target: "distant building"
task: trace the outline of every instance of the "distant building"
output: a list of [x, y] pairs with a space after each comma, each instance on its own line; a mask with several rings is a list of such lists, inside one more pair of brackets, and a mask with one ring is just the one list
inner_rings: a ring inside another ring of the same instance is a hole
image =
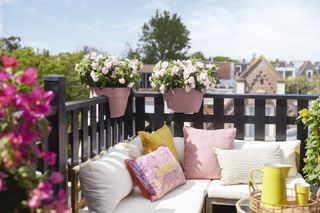
[[275, 68], [284, 79], [286, 79], [290, 77], [293, 77], [306, 76], [307, 79], [311, 79], [315, 76], [318, 76], [319, 74], [319, 62], [314, 64], [311, 61], [307, 60], [305, 61], [292, 61], [288, 63], [287, 62], [284, 66], [282, 65], [275, 65]]

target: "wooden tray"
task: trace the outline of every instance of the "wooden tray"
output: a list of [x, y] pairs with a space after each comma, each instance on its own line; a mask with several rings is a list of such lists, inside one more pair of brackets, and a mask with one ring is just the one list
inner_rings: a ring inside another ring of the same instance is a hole
[[[288, 204], [286, 205], [282, 205], [279, 207], [274, 206], [274, 208], [269, 208], [263, 207], [262, 203], [263, 204], [266, 204], [266, 203], [261, 202], [261, 191], [250, 182], [249, 183], [250, 198], [250, 203], [249, 207], [250, 209], [250, 213], [320, 213], [320, 189], [317, 194], [310, 193], [309, 198], [309, 203], [306, 205], [296, 205], [294, 193], [294, 189], [287, 189], [287, 191], [288, 197], [287, 195]], [[267, 204], [268, 205], [268, 206], [272, 206], [273, 205]]]

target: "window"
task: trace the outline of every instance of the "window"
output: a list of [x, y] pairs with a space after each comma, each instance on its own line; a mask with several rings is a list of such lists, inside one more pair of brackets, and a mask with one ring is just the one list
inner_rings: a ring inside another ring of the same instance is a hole
[[278, 71], [281, 76], [283, 77], [283, 71]]
[[289, 77], [293, 76], [293, 72], [289, 70], [288, 69], [285, 73], [285, 78], [289, 78]]
[[311, 70], [307, 70], [306, 73], [307, 78], [310, 79], [313, 77], [313, 71]]

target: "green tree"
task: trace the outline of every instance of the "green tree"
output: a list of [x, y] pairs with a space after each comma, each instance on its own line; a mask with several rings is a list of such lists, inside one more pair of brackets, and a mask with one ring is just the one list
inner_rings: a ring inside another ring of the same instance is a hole
[[17, 49], [21, 48], [21, 38], [19, 37], [13, 36], [12, 36], [5, 38], [1, 38], [0, 41], [0, 49], [3, 51], [11, 52]]
[[310, 92], [310, 81], [307, 80], [306, 76], [302, 75], [304, 76], [295, 77], [297, 78], [292, 77], [285, 79], [285, 89], [286, 93], [293, 94], [305, 94], [309, 92]]
[[201, 60], [206, 60], [205, 56], [204, 55], [201, 51], [197, 51], [197, 52], [192, 53], [191, 58], [193, 58]]
[[38, 71], [38, 81], [40, 82], [40, 86], [43, 86], [43, 76], [50, 74], [60, 74], [66, 76], [66, 100], [68, 101], [88, 97], [88, 89], [83, 85], [80, 82], [78, 74], [75, 71], [75, 64], [79, 62], [83, 58], [84, 54], [83, 51], [72, 53], [61, 53], [54, 56], [50, 56], [46, 50], [36, 52], [33, 48], [29, 47], [23, 47], [25, 48], [14, 49], [11, 53], [7, 52], [6, 54], [16, 57], [19, 61], [21, 69], [25, 69], [30, 66], [35, 67]]
[[226, 56], [215, 56], [214, 58], [213, 56], [213, 61], [216, 62], [235, 62], [239, 61]]
[[136, 59], [141, 60], [141, 56], [139, 51], [136, 47], [136, 49], [132, 48], [130, 44], [127, 41], [126, 45], [126, 49], [125, 58], [132, 59]]
[[139, 47], [142, 54], [142, 61], [145, 63], [156, 63], [160, 60], [170, 60], [181, 59], [185, 58], [186, 53], [190, 47], [190, 43], [189, 32], [186, 27], [182, 22], [180, 17], [175, 13], [171, 16], [169, 12], [165, 10], [161, 15], [157, 9], [155, 16], [151, 18], [148, 22], [143, 25], [142, 30], [142, 35], [139, 40]]

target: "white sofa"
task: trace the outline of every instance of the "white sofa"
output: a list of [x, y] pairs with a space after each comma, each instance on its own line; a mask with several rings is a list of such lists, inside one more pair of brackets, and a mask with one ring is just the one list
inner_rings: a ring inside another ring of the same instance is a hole
[[[152, 202], [144, 198], [137, 186], [135, 186], [131, 192], [127, 196], [122, 199], [113, 212], [118, 213], [136, 212], [138, 213], [143, 212], [150, 213], [154, 212], [159, 213], [205, 213], [203, 212], [212, 213], [212, 204], [235, 205], [235, 202], [240, 199], [249, 196], [249, 188], [247, 184], [229, 185], [223, 185], [222, 180], [187, 180], [187, 183], [176, 188], [156, 201]], [[137, 137], [128, 142], [128, 155], [143, 155], [143, 150], [140, 139]], [[183, 154], [184, 152], [184, 145], [183, 138], [179, 138], [175, 137], [174, 140], [181, 165], [184, 158]], [[296, 177], [288, 178], [287, 181], [287, 187], [293, 187], [294, 183], [299, 182], [305, 182], [301, 175], [299, 173]], [[88, 213], [89, 211], [86, 206], [78, 211], [82, 213]], [[241, 147], [241, 143], [238, 143], [235, 148], [240, 145]], [[80, 201], [76, 200], [75, 202], [81, 203]], [[74, 212], [78, 210], [76, 208]]]

